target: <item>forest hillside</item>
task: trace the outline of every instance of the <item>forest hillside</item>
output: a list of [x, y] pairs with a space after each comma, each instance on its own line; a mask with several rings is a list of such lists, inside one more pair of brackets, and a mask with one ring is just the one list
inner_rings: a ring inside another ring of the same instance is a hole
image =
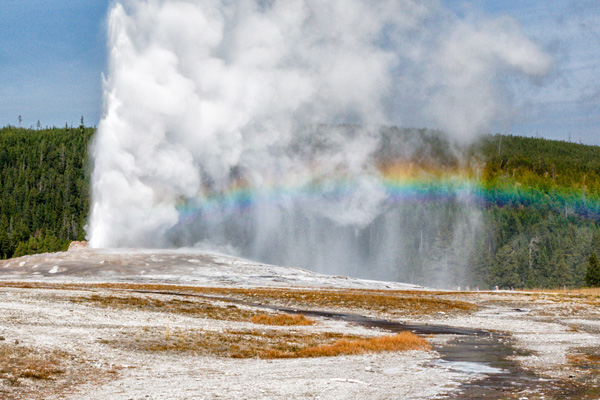
[[[577, 287], [586, 285], [586, 270], [591, 256], [600, 252], [600, 147], [542, 139], [497, 135], [486, 136], [468, 148], [456, 149], [438, 131], [385, 128], [379, 158], [382, 170], [397, 162], [397, 155], [388, 153], [395, 142], [411, 141], [415, 150], [401, 162], [429, 176], [462, 176], [469, 182], [483, 226], [482, 234], [474, 235], [468, 254], [452, 251], [452, 228], [443, 229], [444, 220], [412, 250], [415, 268], [411, 271], [398, 271], [395, 280], [419, 283], [424, 275], [442, 272], [428, 269], [428, 258], [420, 256], [424, 247], [446, 264], [435, 266], [450, 271], [450, 285], [487, 288], [564, 287]], [[90, 172], [89, 149], [95, 128], [82, 126], [31, 130], [11, 126], [0, 129], [0, 259], [36, 253], [65, 250], [71, 240], [85, 239], [84, 228], [90, 205]], [[456, 220], [455, 214], [460, 213], [460, 205], [438, 204], [434, 201], [425, 207], [443, 210], [434, 215], [447, 215], [448, 224]], [[459, 274], [452, 274], [454, 260], [466, 258], [467, 270]]]
[[95, 129], [82, 126], [74, 128], [69, 127], [35, 130], [7, 127], [0, 130], [0, 258], [7, 258], [36, 253], [56, 251], [66, 248], [71, 240], [82, 240], [85, 236], [84, 227], [89, 209], [89, 182], [88, 147]]

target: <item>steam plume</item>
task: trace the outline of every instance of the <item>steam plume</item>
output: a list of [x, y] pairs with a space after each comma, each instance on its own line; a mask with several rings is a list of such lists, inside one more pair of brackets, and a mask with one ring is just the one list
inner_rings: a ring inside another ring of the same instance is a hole
[[[401, 210], [390, 211], [373, 161], [381, 146], [381, 125], [431, 126], [445, 130], [458, 142], [468, 142], [499, 120], [510, 117], [510, 93], [499, 82], [543, 75], [550, 66], [550, 58], [522, 34], [514, 21], [502, 18], [459, 18], [436, 1], [392, 0], [280, 0], [117, 0], [110, 12], [108, 28], [110, 60], [105, 86], [105, 112], [94, 143], [93, 204], [88, 231], [92, 247], [157, 247], [200, 243], [227, 246], [247, 256], [276, 262], [325, 269], [347, 264], [358, 271], [365, 260], [377, 264], [394, 263], [399, 251], [373, 259], [349, 251], [359, 242], [369, 242], [369, 255], [397, 242], [408, 216]], [[228, 195], [241, 185], [258, 193], [265, 188], [280, 192], [248, 210], [226, 209], [207, 211], [205, 199]], [[302, 199], [282, 193], [287, 184], [307, 189], [317, 180], [325, 195]], [[339, 187], [327, 190], [327, 182], [342, 179], [350, 182], [341, 194]], [[476, 224], [465, 214], [460, 223]], [[196, 207], [193, 218], [182, 210]]]

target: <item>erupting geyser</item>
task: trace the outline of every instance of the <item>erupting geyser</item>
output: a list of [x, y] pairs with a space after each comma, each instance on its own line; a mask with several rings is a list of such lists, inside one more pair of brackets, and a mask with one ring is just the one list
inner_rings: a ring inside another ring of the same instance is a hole
[[518, 25], [511, 19], [478, 16], [458, 17], [437, 1], [393, 0], [372, 2], [367, 0], [135, 0], [115, 2], [108, 23], [110, 62], [105, 84], [105, 112], [94, 143], [93, 206], [88, 231], [92, 247], [211, 247], [267, 262], [299, 266], [324, 271], [391, 279], [419, 280], [423, 283], [461, 282], [460, 267], [467, 262], [470, 237], [478, 232], [479, 218], [476, 208], [470, 206], [468, 185], [457, 179], [432, 196], [445, 199], [442, 207], [434, 206], [401, 176], [400, 170], [389, 167], [392, 162], [410, 158], [423, 140], [411, 138], [410, 132], [381, 128], [388, 125], [433, 126], [449, 133], [452, 141], [464, 143], [489, 128], [490, 124], [508, 118], [510, 95], [499, 82], [518, 82], [519, 77], [543, 75], [549, 68], [550, 58], [520, 32]]

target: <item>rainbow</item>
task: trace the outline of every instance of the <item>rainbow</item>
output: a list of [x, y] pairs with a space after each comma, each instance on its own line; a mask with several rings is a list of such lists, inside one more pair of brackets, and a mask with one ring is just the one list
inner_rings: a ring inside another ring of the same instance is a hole
[[258, 205], [280, 207], [296, 203], [314, 203], [325, 202], [334, 204], [357, 194], [361, 189], [361, 181], [366, 179], [381, 193], [385, 194], [385, 202], [390, 204], [457, 201], [483, 208], [492, 206], [507, 207], [535, 207], [567, 214], [573, 214], [588, 218], [600, 219], [600, 196], [575, 188], [550, 189], [544, 188], [526, 187], [516, 182], [493, 183], [485, 182], [473, 171], [464, 169], [428, 169], [416, 166], [399, 163], [387, 166], [381, 166], [369, 174], [354, 176], [344, 173], [324, 177], [320, 174], [298, 173], [288, 177], [267, 180], [260, 185], [252, 185], [242, 180], [232, 180], [226, 188], [216, 192], [206, 193], [193, 198], [179, 201], [177, 207], [181, 223], [190, 222], [201, 212], [204, 216], [244, 213], [249, 211]]

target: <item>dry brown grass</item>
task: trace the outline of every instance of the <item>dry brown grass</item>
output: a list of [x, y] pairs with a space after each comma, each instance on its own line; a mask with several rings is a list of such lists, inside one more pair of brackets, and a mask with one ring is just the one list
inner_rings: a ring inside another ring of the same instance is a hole
[[314, 325], [316, 322], [312, 319], [308, 318], [301, 314], [292, 315], [286, 314], [278, 314], [272, 315], [264, 314], [260, 314], [254, 316], [250, 319], [252, 323], [265, 325], [286, 326], [307, 326]]
[[12, 384], [16, 384], [22, 379], [51, 380], [65, 373], [65, 368], [63, 364], [68, 356], [66, 353], [58, 351], [44, 352], [28, 347], [4, 342], [0, 344], [0, 378]]
[[569, 364], [578, 369], [585, 370], [588, 374], [592, 374], [597, 376], [600, 372], [600, 353], [598, 348], [583, 348], [578, 350], [582, 351], [577, 353], [567, 355], [567, 360]]
[[370, 352], [419, 350], [426, 351], [432, 349], [427, 341], [409, 332], [404, 332], [397, 335], [368, 338], [337, 333], [312, 333], [271, 330], [263, 331], [252, 330], [196, 331], [174, 330], [168, 328], [163, 332], [132, 332], [119, 339], [104, 340], [103, 343], [132, 350], [156, 352], [188, 352], [199, 355], [207, 355], [232, 358], [260, 358], [264, 359], [322, 357], [342, 355], [360, 354]]
[[90, 296], [72, 298], [71, 301], [77, 303], [90, 304], [101, 307], [111, 308], [134, 309], [147, 311], [173, 313], [221, 320], [238, 321], [245, 321], [259, 314], [255, 311], [242, 308], [232, 304], [221, 306], [213, 304], [214, 302], [202, 298], [192, 297], [184, 300], [178, 299], [161, 300], [156, 298], [134, 293], [126, 293], [120, 296], [91, 294]]
[[570, 363], [587, 364], [592, 364], [592, 363], [600, 367], [600, 356], [595, 355], [591, 354], [572, 354], [567, 356], [567, 358]]
[[424, 339], [410, 332], [402, 332], [402, 333], [365, 339], [340, 339], [331, 344], [325, 344], [304, 348], [295, 352], [291, 352], [272, 351], [267, 353], [267, 358], [309, 357], [329, 357], [343, 355], [355, 355], [367, 353], [388, 352], [396, 351], [397, 352], [413, 350], [427, 351], [431, 350], [431, 345]]
[[207, 355], [231, 358], [252, 358], [256, 357], [265, 358], [266, 354], [273, 350], [285, 352], [294, 352], [306, 347], [327, 343], [343, 338], [350, 338], [354, 339], [359, 337], [334, 333], [328, 333], [316, 334], [274, 330], [268, 330], [262, 331], [254, 330], [231, 329], [220, 331], [204, 331], [173, 329], [167, 327], [164, 331], [152, 330], [129, 332], [116, 339], [109, 339], [101, 342], [117, 347], [123, 347], [128, 349], [155, 352], [188, 352], [198, 355]]
[[26, 400], [53, 398], [63, 398], [80, 384], [100, 381], [117, 372], [118, 368], [114, 366], [109, 370], [103, 370], [92, 365], [92, 361], [77, 357], [64, 351], [41, 349], [2, 341], [0, 345], [0, 400]]
[[416, 295], [399, 292], [391, 293], [356, 290], [337, 290], [275, 289], [247, 289], [234, 293], [250, 301], [258, 301], [298, 308], [325, 309], [338, 308], [351, 311], [358, 310], [368, 310], [373, 312], [382, 313], [408, 315], [422, 315], [442, 311], [447, 313], [468, 311], [476, 308], [473, 304], [445, 299], [437, 299], [421, 294]]
[[541, 300], [540, 299], [554, 302], [555, 303], [559, 303], [571, 305], [577, 303], [589, 306], [600, 306], [600, 288], [581, 288], [579, 289], [531, 289], [527, 294], [531, 296], [535, 296], [536, 299]]
[[124, 291], [148, 291], [220, 297], [224, 300], [233, 299], [249, 302], [298, 308], [353, 311], [360, 310], [366, 310], [375, 313], [396, 316], [426, 315], [441, 312], [448, 314], [477, 311], [477, 306], [469, 302], [440, 298], [440, 293], [423, 291], [389, 291], [379, 290], [333, 289], [264, 288], [218, 288], [172, 285], [152, 284], [114, 283], [86, 284], [63, 284], [8, 282], [0, 282], [0, 286], [27, 288], [38, 288], [72, 290], [82, 290], [105, 289]]
[[474, 311], [477, 307], [473, 304], [465, 302], [445, 299], [439, 299], [425, 292], [394, 292], [344, 289], [323, 289], [317, 290], [305, 289], [257, 288], [255, 289], [230, 289], [229, 293], [223, 293], [223, 295], [236, 296], [247, 301], [260, 302], [297, 308], [320, 309], [330, 310], [337, 309], [352, 311], [365, 310], [377, 313], [396, 315], [424, 315], [442, 311], [448, 313]]
[[573, 295], [596, 296], [600, 296], [600, 288], [579, 288], [577, 289], [535, 289], [527, 290], [528, 292], [539, 293], [561, 294], [568, 295]]
[[584, 295], [592, 296], [596, 296], [600, 297], [600, 288], [582, 288], [584, 289], [579, 289], [572, 291], [572, 292]]

